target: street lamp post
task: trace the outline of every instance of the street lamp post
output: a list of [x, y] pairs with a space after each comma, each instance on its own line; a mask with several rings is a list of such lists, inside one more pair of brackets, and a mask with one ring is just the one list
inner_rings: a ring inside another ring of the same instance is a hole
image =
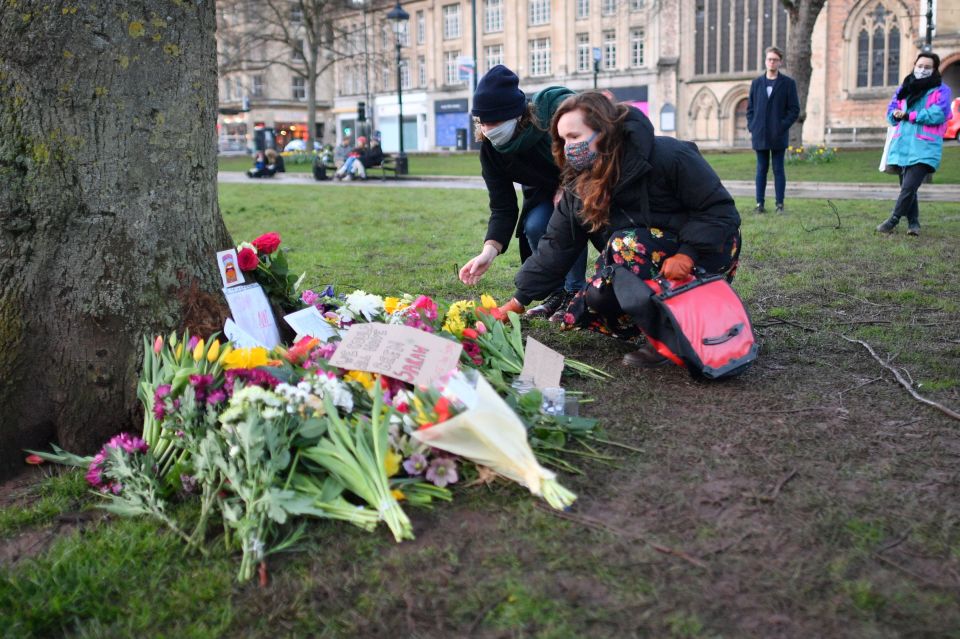
[[932, 52], [932, 37], [935, 27], [933, 23], [933, 0], [927, 0], [926, 23], [925, 43], [922, 47], [922, 52]]
[[406, 175], [408, 171], [407, 157], [404, 150], [403, 117], [401, 59], [401, 31], [411, 16], [401, 6], [399, 0], [397, 0], [397, 4], [387, 15], [387, 19], [394, 22], [396, 41], [397, 80], [398, 108], [399, 150], [395, 163], [397, 175]]

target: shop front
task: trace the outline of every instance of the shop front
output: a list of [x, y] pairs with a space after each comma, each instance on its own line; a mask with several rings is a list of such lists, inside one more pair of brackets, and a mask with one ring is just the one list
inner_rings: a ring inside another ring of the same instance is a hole
[[444, 148], [462, 150], [470, 147], [471, 123], [468, 108], [468, 101], [465, 97], [461, 99], [454, 99], [438, 100], [434, 102], [435, 126], [436, 138], [435, 143], [438, 148]]

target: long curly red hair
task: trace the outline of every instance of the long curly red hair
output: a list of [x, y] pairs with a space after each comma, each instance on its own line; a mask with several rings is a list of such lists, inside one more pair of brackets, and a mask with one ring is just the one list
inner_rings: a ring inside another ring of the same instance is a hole
[[[594, 232], [605, 226], [609, 220], [613, 188], [619, 180], [623, 138], [623, 123], [629, 111], [625, 105], [615, 104], [605, 95], [596, 91], [588, 91], [567, 98], [556, 111], [551, 122], [552, 150], [555, 162], [561, 169], [562, 186], [572, 188], [583, 203], [581, 218], [590, 232]], [[560, 118], [565, 114], [575, 110], [581, 111], [584, 124], [598, 133], [595, 139], [598, 156], [591, 168], [581, 172], [574, 171], [567, 163], [564, 149], [565, 143], [558, 133], [557, 126]]]

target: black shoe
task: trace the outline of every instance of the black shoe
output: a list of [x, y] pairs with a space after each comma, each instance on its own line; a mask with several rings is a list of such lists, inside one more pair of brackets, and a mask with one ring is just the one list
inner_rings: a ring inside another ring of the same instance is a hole
[[549, 317], [549, 321], [553, 323], [559, 323], [563, 322], [569, 305], [573, 300], [577, 293], [575, 292], [565, 291], [565, 298], [557, 310]]
[[781, 214], [785, 213], [784, 212], [784, 207], [783, 203], [777, 203], [776, 206], [776, 213]]
[[528, 318], [549, 318], [561, 308], [564, 306], [567, 299], [567, 291], [560, 289], [549, 296], [539, 304], [527, 310], [524, 316]]
[[907, 234], [910, 236], [914, 236], [916, 237], [920, 235], [920, 227], [918, 223], [914, 225], [909, 225]]
[[648, 344], [636, 351], [625, 354], [622, 361], [625, 365], [640, 368], [655, 368], [666, 364], [670, 361], [665, 357], [659, 354], [653, 347]]
[[754, 212], [757, 213], [765, 213], [766, 211], [763, 203], [757, 203], [756, 207], [754, 208]]
[[876, 231], [881, 233], [888, 234], [892, 234], [896, 226], [897, 222], [891, 219], [888, 219], [876, 227]]

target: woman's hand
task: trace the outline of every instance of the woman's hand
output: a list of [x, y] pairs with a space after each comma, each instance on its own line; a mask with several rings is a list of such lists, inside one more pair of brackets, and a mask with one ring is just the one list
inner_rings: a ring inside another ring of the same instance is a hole
[[480, 253], [465, 264], [459, 271], [459, 278], [464, 284], [471, 285], [477, 284], [488, 269], [499, 252], [494, 246], [487, 244]]
[[895, 109], [892, 113], [893, 118], [897, 120], [902, 120], [905, 118], [906, 114], [904, 111], [899, 109]]
[[681, 282], [686, 280], [691, 276], [694, 265], [693, 261], [689, 256], [677, 253], [663, 261], [660, 274], [670, 281]]

